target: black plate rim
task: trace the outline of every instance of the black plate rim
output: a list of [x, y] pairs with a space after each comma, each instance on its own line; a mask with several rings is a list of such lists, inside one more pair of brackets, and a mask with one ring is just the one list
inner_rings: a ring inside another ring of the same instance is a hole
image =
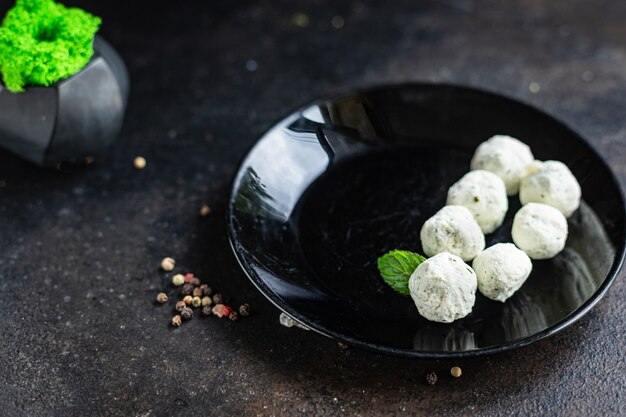
[[521, 100], [482, 88], [450, 83], [407, 81], [407, 82], [374, 84], [335, 90], [334, 94], [328, 94], [309, 100], [304, 104], [294, 108], [270, 124], [268, 128], [261, 133], [240, 160], [230, 185], [230, 193], [227, 205], [226, 216], [229, 243], [237, 261], [244, 273], [262, 295], [281, 311], [309, 329], [319, 334], [352, 346], [378, 353], [399, 357], [418, 359], [458, 359], [491, 355], [517, 349], [554, 335], [573, 324], [589, 312], [604, 296], [617, 278], [626, 258], [626, 221], [622, 233], [621, 247], [616, 250], [616, 259], [602, 284], [586, 302], [564, 319], [535, 334], [498, 345], [467, 351], [448, 352], [432, 351], [416, 351], [371, 343], [360, 340], [332, 330], [309, 319], [291, 307], [269, 288], [247, 263], [241, 250], [237, 244], [237, 235], [235, 229], [234, 200], [236, 183], [244, 162], [265, 135], [281, 121], [293, 114], [319, 102], [348, 95], [387, 89], [418, 88], [420, 87], [431, 88], [455, 89], [472, 93], [476, 93], [516, 102], [518, 104], [540, 113], [551, 119], [558, 125], [567, 130], [582, 143], [600, 162], [605, 167], [620, 198], [623, 211], [622, 215], [626, 220], [626, 199], [613, 171], [607, 162], [589, 142], [566, 124], [549, 113]]

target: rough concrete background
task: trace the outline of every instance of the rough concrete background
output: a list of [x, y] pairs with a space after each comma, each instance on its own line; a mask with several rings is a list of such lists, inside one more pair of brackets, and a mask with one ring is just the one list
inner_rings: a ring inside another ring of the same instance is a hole
[[[104, 17], [102, 32], [126, 59], [132, 78], [132, 92], [124, 130], [110, 153], [86, 169], [42, 170], [0, 152], [0, 224], [0, 416], [26, 416], [321, 415], [534, 415], [565, 416], [626, 414], [624, 273], [592, 313], [559, 335], [514, 352], [460, 362], [403, 360], [351, 349], [343, 352], [336, 343], [310, 332], [278, 326], [278, 311], [254, 289], [240, 270], [228, 246], [223, 218], [229, 183], [239, 160], [258, 135], [287, 111], [309, 99], [347, 86], [403, 80], [445, 81], [487, 88], [531, 103], [560, 118], [591, 141], [626, 185], [626, 100], [626, 2], [613, 0], [555, 2], [546, 0], [486, 1], [264, 1], [218, 1], [152, 2], [70, 1]], [[163, 256], [176, 257], [180, 271], [192, 271], [238, 301], [249, 301], [255, 308], [255, 316], [234, 323], [216, 319], [195, 319], [175, 331], [167, 326], [170, 309], [153, 305], [154, 296], [170, 277], [156, 269]], [[438, 371], [439, 383], [432, 387], [422, 383], [425, 371]], [[133, 170], [132, 159], [143, 154], [149, 163], [143, 171]], [[463, 367], [463, 378], [452, 380], [447, 373], [452, 364]], [[205, 201], [214, 208], [211, 217], [200, 218], [197, 211]], [[307, 14], [309, 24], [298, 27], [294, 13]], [[332, 27], [333, 16], [343, 17], [343, 28]], [[0, 11], [6, 10], [11, 2], [1, 0]]]

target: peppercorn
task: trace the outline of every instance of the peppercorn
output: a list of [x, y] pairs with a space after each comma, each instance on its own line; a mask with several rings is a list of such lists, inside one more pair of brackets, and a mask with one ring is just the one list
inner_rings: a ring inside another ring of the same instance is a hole
[[185, 273], [184, 280], [185, 278], [185, 283], [191, 283], [191, 279], [194, 277], [192, 273], [187, 273], [186, 275]]
[[180, 312], [186, 307], [186, 303], [185, 302], [181, 300], [176, 303], [175, 308], [176, 311]]
[[433, 385], [436, 384], [437, 380], [437, 374], [434, 372], [429, 372], [426, 376], [426, 381], [429, 385]]
[[191, 278], [189, 282], [193, 285], [196, 286], [202, 285], [200, 279], [194, 276], [194, 277]]
[[172, 277], [172, 284], [175, 286], [180, 286], [184, 284], [185, 282], [184, 276], [181, 274], [177, 274]]
[[205, 204], [206, 205], [201, 206], [200, 210], [200, 214], [202, 217], [206, 217], [207, 216], [211, 213], [211, 207]]
[[145, 158], [141, 156], [138, 156], [134, 159], [133, 164], [136, 169], [141, 169], [145, 168], [146, 164], [146, 160]]
[[206, 296], [201, 298], [201, 304], [204, 308], [204, 306], [210, 306], [212, 303], [212, 301], [210, 297]]
[[214, 306], [212, 310], [213, 314], [221, 318], [225, 316], [229, 316], [232, 310], [232, 308], [219, 303]]
[[456, 378], [457, 378], [461, 377], [462, 373], [461, 367], [455, 366], [450, 369], [450, 371], [451, 375]]
[[187, 320], [191, 320], [193, 316], [193, 312], [191, 308], [187, 307], [186, 307], [181, 311], [181, 315], [182, 319]]
[[157, 294], [156, 300], [158, 303], [163, 304], [167, 302], [168, 301], [168, 297], [166, 293], [161, 292]]
[[193, 290], [192, 295], [195, 297], [202, 297], [203, 293], [202, 289], [198, 288], [200, 287], [195, 287]]
[[161, 267], [164, 271], [168, 271], [168, 272], [173, 270], [175, 266], [175, 261], [173, 258], [167, 257], [161, 261]]
[[229, 313], [228, 318], [232, 321], [236, 321], [238, 318], [238, 313], [234, 310]]
[[186, 305], [190, 305], [192, 303], [193, 297], [190, 295], [185, 295], [187, 296], [183, 297], [183, 301]]
[[211, 296], [213, 292], [212, 288], [204, 284], [205, 285], [203, 289], [203, 295], [206, 296]]
[[201, 311], [203, 316], [208, 316], [212, 315], [212, 309], [210, 305], [207, 305], [203, 307]]
[[239, 306], [239, 314], [243, 317], [247, 317], [249, 316], [251, 312], [251, 308], [249, 304], [246, 303]]
[[214, 304], [221, 304], [223, 301], [223, 297], [221, 293], [216, 293], [212, 298]]
[[182, 287], [181, 294], [184, 295], [190, 295], [193, 293], [194, 287], [194, 286], [188, 283], [185, 283]]
[[176, 315], [172, 317], [171, 321], [171, 325], [175, 327], [180, 327], [182, 323], [181, 316], [182, 315]]
[[192, 300], [192, 306], [195, 308], [197, 308], [201, 306], [202, 302], [200, 297], [193, 297]]

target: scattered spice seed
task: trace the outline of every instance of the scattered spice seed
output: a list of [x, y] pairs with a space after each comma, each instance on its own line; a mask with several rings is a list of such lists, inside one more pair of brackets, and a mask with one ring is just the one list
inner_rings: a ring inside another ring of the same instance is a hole
[[168, 272], [173, 270], [175, 266], [175, 261], [173, 258], [167, 257], [161, 261], [161, 267], [164, 271], [168, 271]]
[[136, 156], [133, 162], [133, 164], [135, 168], [140, 170], [144, 168], [145, 168], [146, 164], [147, 163], [145, 158], [141, 156]]
[[232, 310], [233, 309], [229, 307], [219, 303], [214, 306], [212, 310], [213, 314], [221, 318], [225, 316], [229, 316], [229, 315]]
[[224, 316], [223, 305], [221, 304], [216, 304], [212, 309], [212, 313], [220, 318]]
[[211, 214], [211, 210], [210, 206], [206, 205], [201, 206], [200, 211], [200, 215], [203, 217], [205, 217]]
[[185, 282], [184, 276], [181, 274], [177, 274], [172, 277], [172, 284], [175, 286], [180, 286], [184, 284]]
[[434, 372], [429, 372], [426, 376], [426, 381], [429, 385], [433, 385], [436, 384], [437, 380], [437, 374]]
[[181, 312], [181, 318], [187, 321], [192, 319], [193, 315], [193, 311], [191, 308], [187, 307], [185, 307]]
[[247, 317], [250, 315], [251, 309], [249, 304], [246, 303], [239, 306], [239, 314], [243, 317]]
[[184, 295], [190, 295], [193, 293], [194, 287], [192, 284], [186, 283], [182, 286], [181, 294]]
[[450, 369], [450, 373], [453, 377], [457, 378], [461, 377], [462, 373], [461, 367], [455, 366]]
[[[182, 286], [181, 291], [183, 299], [176, 302], [175, 309], [178, 313], [171, 320], [171, 325], [177, 327], [181, 326], [182, 321], [191, 320], [193, 316], [193, 312], [192, 308], [201, 308], [201, 315], [206, 316], [215, 315], [221, 318], [226, 317], [233, 321], [238, 320], [239, 316], [246, 317], [250, 315], [251, 309], [248, 303], [240, 305], [238, 309], [234, 309], [225, 303], [229, 303], [230, 298], [220, 293], [213, 293], [213, 289], [191, 273], [184, 274], [175, 274], [171, 279], [173, 286]], [[174, 269], [175, 265], [175, 259], [167, 257], [161, 261], [161, 268], [166, 271], [170, 271]], [[166, 293], [159, 293], [156, 300], [161, 303], [167, 302], [168, 298]]]
[[290, 22], [292, 25], [303, 28], [309, 25], [310, 19], [308, 15], [300, 12], [297, 12], [291, 17]]
[[336, 16], [334, 16], [331, 20], [331, 25], [336, 29], [340, 29], [344, 27], [345, 21], [343, 17], [338, 15]]

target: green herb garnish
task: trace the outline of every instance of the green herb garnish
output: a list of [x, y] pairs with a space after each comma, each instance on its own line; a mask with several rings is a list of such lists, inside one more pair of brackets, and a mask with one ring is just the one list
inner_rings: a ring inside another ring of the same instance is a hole
[[378, 258], [377, 265], [383, 280], [397, 292], [404, 295], [409, 295], [408, 282], [411, 275], [415, 270], [417, 266], [426, 260], [426, 258], [418, 254], [409, 251], [401, 250], [393, 250]]
[[17, 0], [15, 6], [8, 11], [0, 27], [0, 71], [5, 86], [12, 92], [22, 92], [27, 85], [48, 86], [60, 80], [70, 77], [86, 66], [93, 54], [93, 40], [101, 22], [99, 18], [77, 8], [68, 8], [51, 0]]

